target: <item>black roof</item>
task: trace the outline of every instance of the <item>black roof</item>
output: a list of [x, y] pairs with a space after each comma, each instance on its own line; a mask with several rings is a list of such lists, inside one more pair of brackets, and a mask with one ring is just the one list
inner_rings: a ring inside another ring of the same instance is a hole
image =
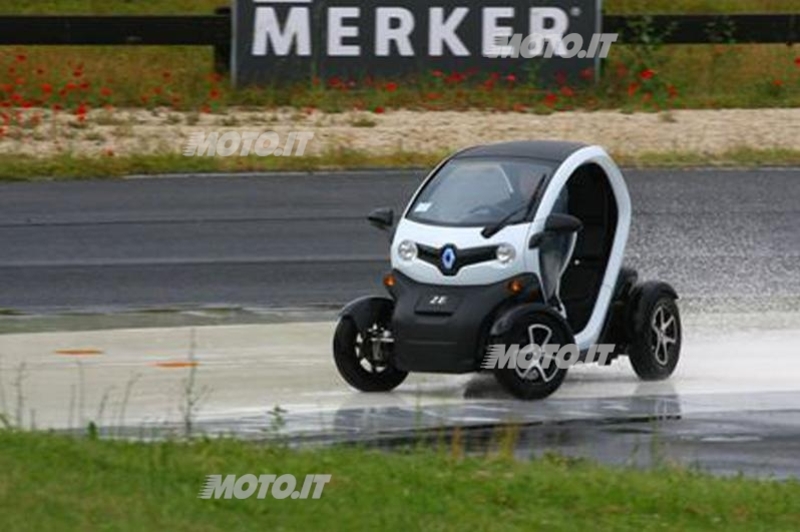
[[515, 141], [470, 147], [456, 154], [453, 159], [472, 157], [525, 157], [551, 161], [561, 163], [576, 151], [588, 145], [580, 143], [557, 141]]

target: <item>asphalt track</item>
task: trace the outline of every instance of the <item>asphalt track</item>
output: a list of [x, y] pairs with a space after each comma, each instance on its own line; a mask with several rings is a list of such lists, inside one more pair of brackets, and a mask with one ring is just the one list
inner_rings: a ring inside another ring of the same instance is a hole
[[[97, 182], [0, 184], [0, 308], [36, 313], [64, 310], [106, 310], [216, 306], [271, 308], [339, 305], [361, 294], [381, 289], [378, 282], [387, 265], [387, 243], [383, 235], [363, 220], [372, 207], [387, 205], [400, 209], [422, 177], [421, 172], [364, 172], [353, 173], [154, 179]], [[798, 308], [800, 292], [800, 169], [776, 170], [630, 170], [626, 172], [635, 209], [627, 260], [646, 277], [664, 279], [674, 284], [688, 305], [728, 309]]]
[[[175, 315], [199, 317], [210, 307], [257, 309], [265, 319], [260, 324], [216, 327], [124, 329], [127, 317], [106, 331], [91, 330], [101, 317], [66, 318], [73, 332], [0, 335], [0, 406], [28, 426], [83, 427], [89, 418], [114, 428], [111, 433], [138, 436], [181, 429], [188, 352], [195, 353], [198, 390], [208, 392], [195, 415], [196, 430], [263, 438], [277, 431], [302, 441], [404, 440], [414, 430], [464, 425], [477, 433], [509, 420], [523, 425], [520, 454], [552, 449], [615, 463], [649, 463], [672, 460], [720, 472], [800, 477], [800, 281], [800, 169], [728, 170], [627, 170], [635, 212], [627, 258], [644, 276], [673, 282], [681, 295], [686, 324], [683, 358], [674, 378], [662, 383], [640, 383], [624, 359], [609, 368], [574, 367], [561, 390], [548, 400], [531, 404], [512, 400], [487, 376], [415, 376], [392, 394], [359, 395], [342, 384], [330, 362], [331, 313], [275, 312], [266, 309], [335, 307], [356, 296], [379, 290], [378, 280], [386, 268], [386, 238], [363, 221], [366, 211], [383, 204], [400, 208], [421, 177], [421, 173], [401, 172], [141, 179], [107, 182], [0, 184], [0, 307], [27, 314], [0, 318], [0, 331], [30, 327], [45, 313], [180, 309], [184, 312], [149, 314], [148, 326], [175, 324]], [[278, 416], [269, 412], [276, 404], [287, 410]], [[49, 329], [57, 329], [62, 317], [54, 317]]]

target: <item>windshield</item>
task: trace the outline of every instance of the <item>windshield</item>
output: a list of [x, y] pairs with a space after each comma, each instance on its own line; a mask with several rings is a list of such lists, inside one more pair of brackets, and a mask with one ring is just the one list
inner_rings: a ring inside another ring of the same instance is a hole
[[528, 206], [541, 183], [553, 171], [553, 167], [543, 162], [527, 159], [456, 159], [448, 162], [423, 189], [408, 212], [407, 218], [416, 222], [440, 225], [465, 226], [483, 226], [500, 221], [514, 213], [507, 223], [518, 223], [524, 220]]

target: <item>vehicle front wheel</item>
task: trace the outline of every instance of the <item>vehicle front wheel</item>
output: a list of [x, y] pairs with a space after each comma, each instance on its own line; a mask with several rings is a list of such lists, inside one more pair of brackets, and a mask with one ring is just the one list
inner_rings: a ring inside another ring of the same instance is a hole
[[674, 297], [655, 285], [645, 285], [638, 306], [633, 315], [633, 336], [630, 346], [629, 356], [632, 367], [640, 379], [650, 381], [667, 379], [674, 371], [678, 363], [681, 347], [682, 331], [679, 311]]
[[408, 374], [392, 366], [389, 359], [392, 337], [387, 325], [377, 322], [365, 331], [359, 331], [352, 319], [345, 317], [340, 320], [335, 332], [333, 346], [334, 360], [339, 372], [346, 382], [358, 390], [365, 392], [383, 392], [392, 390], [404, 381]]
[[571, 336], [567, 331], [564, 324], [555, 317], [541, 312], [532, 314], [520, 320], [512, 326], [508, 333], [498, 340], [506, 350], [512, 345], [519, 345], [519, 354], [516, 363], [511, 362], [510, 367], [498, 367], [494, 369], [495, 377], [504, 389], [517, 398], [525, 400], [543, 399], [555, 392], [561, 385], [567, 373], [567, 369], [559, 366], [555, 357], [548, 358], [544, 351], [544, 347], [549, 344], [563, 346], [571, 342]]

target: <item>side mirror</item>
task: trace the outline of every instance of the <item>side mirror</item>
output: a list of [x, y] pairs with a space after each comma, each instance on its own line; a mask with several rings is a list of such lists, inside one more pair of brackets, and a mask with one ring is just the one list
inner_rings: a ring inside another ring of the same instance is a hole
[[367, 218], [372, 225], [382, 230], [387, 230], [394, 224], [394, 213], [392, 209], [388, 208], [379, 208], [372, 211]]
[[534, 249], [541, 245], [544, 239], [548, 235], [561, 235], [575, 233], [581, 230], [583, 226], [582, 222], [577, 218], [573, 216], [565, 214], [551, 214], [545, 221], [544, 231], [531, 236], [528, 245], [529, 249]]
[[566, 234], [578, 232], [582, 229], [583, 225], [579, 219], [573, 216], [565, 214], [552, 214], [545, 220], [545, 231], [549, 233], [560, 234]]

